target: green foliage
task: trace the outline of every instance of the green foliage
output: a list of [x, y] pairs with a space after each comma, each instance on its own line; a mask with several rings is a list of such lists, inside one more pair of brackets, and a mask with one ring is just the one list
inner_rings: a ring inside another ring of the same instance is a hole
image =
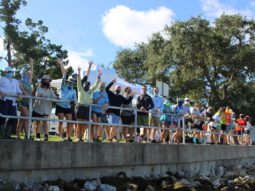
[[0, 20], [6, 25], [3, 27], [5, 35], [5, 39], [4, 43], [7, 51], [7, 57], [6, 59], [9, 65], [9, 66], [13, 66], [19, 70], [22, 70], [27, 63], [29, 63], [29, 59], [33, 59], [34, 71], [34, 81], [36, 82], [39, 78], [45, 74], [49, 74], [53, 78], [61, 78], [62, 76], [60, 69], [56, 64], [57, 58], [67, 58], [67, 51], [62, 49], [62, 46], [51, 43], [51, 41], [44, 36], [48, 31], [48, 27], [44, 26], [43, 21], [40, 20], [36, 22], [29, 18], [26, 19], [25, 24], [28, 31], [21, 30], [20, 27], [21, 21], [15, 17], [16, 14], [22, 5], [26, 6], [26, 1], [16, 0], [3, 0], [0, 4]]
[[[154, 84], [156, 80], [162, 80], [170, 86], [170, 96], [174, 98], [187, 96], [198, 101], [207, 100], [208, 103], [216, 107], [225, 105], [229, 105], [237, 111], [244, 110], [248, 113], [254, 110], [252, 107], [255, 101], [249, 97], [254, 93], [255, 57], [254, 44], [255, 46], [255, 22], [239, 15], [222, 15], [212, 24], [207, 20], [200, 17], [193, 17], [186, 21], [177, 21], [171, 25], [165, 28], [166, 38], [164, 38], [158, 33], [152, 35], [147, 44], [138, 45], [134, 50], [126, 49], [119, 52], [116, 58], [114, 66], [118, 73], [127, 80], [133, 82], [140, 81], [147, 83]], [[142, 46], [143, 53], [141, 57], [137, 53], [141, 51]], [[135, 59], [140, 61], [138, 67], [135, 63]]]

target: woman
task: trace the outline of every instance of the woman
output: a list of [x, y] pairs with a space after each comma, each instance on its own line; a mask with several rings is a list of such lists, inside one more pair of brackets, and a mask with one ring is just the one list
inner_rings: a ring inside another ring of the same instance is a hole
[[193, 139], [193, 143], [196, 144], [198, 139], [199, 143], [202, 143], [202, 132], [200, 131], [203, 131], [202, 125], [203, 125], [202, 123], [203, 115], [201, 111], [201, 105], [200, 103], [196, 103], [194, 106], [194, 108], [191, 113], [192, 118], [194, 123], [194, 131], [192, 135]]
[[[56, 96], [51, 88], [50, 84], [51, 80], [50, 76], [46, 75], [44, 75], [41, 79], [41, 84], [37, 87], [36, 94], [35, 93], [36, 97], [46, 98], [44, 99], [39, 99], [35, 100], [33, 107], [33, 117], [43, 118], [47, 118], [50, 116], [52, 108], [52, 101], [47, 101], [47, 99], [57, 99], [58, 97]], [[40, 136], [41, 120], [36, 120], [35, 125], [36, 139], [34, 140], [39, 141], [40, 141]], [[44, 140], [47, 141], [48, 141], [48, 121], [44, 120], [42, 122], [44, 129]]]
[[237, 124], [235, 128], [235, 131], [238, 137], [237, 138], [238, 144], [242, 144], [242, 140], [243, 142], [242, 137], [243, 131], [247, 124], [243, 114], [240, 114], [239, 117], [236, 122], [237, 122]]
[[[63, 60], [59, 58], [58, 63], [59, 64], [63, 75], [60, 92], [60, 99], [66, 101], [64, 102], [57, 102], [56, 107], [56, 114], [60, 120], [64, 120], [62, 119], [66, 118], [66, 120], [72, 120], [72, 115], [71, 104], [69, 103], [73, 103], [77, 101], [77, 97], [75, 89], [73, 88], [74, 82], [72, 81], [72, 77], [66, 79], [66, 70], [64, 69]], [[67, 140], [72, 143], [72, 139], [71, 139], [73, 131], [73, 123], [67, 123]], [[61, 140], [65, 140], [64, 139], [63, 133], [64, 134], [63, 122], [59, 122], [59, 135]]]
[[244, 128], [244, 143], [245, 145], [249, 145], [251, 144], [251, 140], [250, 133], [252, 126], [250, 122], [250, 116], [246, 115], [248, 116], [245, 117], [246, 125]]
[[[25, 71], [22, 74], [22, 79], [20, 82], [20, 88], [22, 91], [23, 95], [31, 96], [32, 94], [32, 85], [33, 67], [33, 61], [34, 60], [30, 59], [30, 67], [27, 67]], [[28, 131], [30, 127], [28, 127], [28, 119], [20, 119], [16, 129], [16, 135], [19, 140], [20, 136], [20, 132], [24, 129], [25, 133], [25, 139], [29, 138], [28, 137]], [[23, 98], [21, 101], [19, 108], [20, 110], [21, 116], [25, 117], [29, 116], [29, 105], [30, 99], [28, 98]]]
[[[93, 87], [90, 87], [90, 82], [86, 81], [86, 83], [82, 84], [81, 79], [81, 69], [79, 66], [78, 70], [77, 81], [78, 99], [78, 103], [76, 106], [76, 115], [77, 121], [84, 121], [88, 122], [90, 120], [89, 115], [90, 115], [89, 110], [89, 104], [91, 104], [92, 103], [91, 98], [93, 92], [97, 87], [100, 81], [101, 73], [100, 71], [98, 74], [98, 75], [96, 83]], [[77, 124], [76, 133], [76, 137], [77, 141], [82, 141], [85, 131], [88, 126], [87, 124], [83, 124], [79, 123]], [[92, 60], [91, 62], [90, 60], [88, 69], [86, 73], [87, 79], [91, 68], [93, 64]], [[93, 140], [93, 131], [91, 131], [92, 138]]]
[[170, 114], [172, 113], [171, 110], [171, 108], [169, 100], [165, 100], [163, 103], [161, 110], [162, 114], [160, 118], [160, 120], [162, 124], [162, 128], [161, 139], [162, 143], [165, 143], [166, 141], [167, 135], [169, 134], [169, 130], [166, 130], [166, 128], [170, 128], [171, 122], [171, 118]]

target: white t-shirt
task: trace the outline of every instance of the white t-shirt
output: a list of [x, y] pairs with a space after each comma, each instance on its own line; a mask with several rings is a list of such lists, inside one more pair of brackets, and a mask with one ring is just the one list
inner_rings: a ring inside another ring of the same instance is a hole
[[[22, 94], [22, 92], [20, 88], [19, 81], [16, 79], [12, 78], [11, 80], [5, 77], [0, 77], [0, 92], [1, 92], [12, 95], [17, 96], [18, 94]], [[7, 96], [3, 98], [0, 99], [5, 100], [12, 100], [13, 102], [13, 106], [14, 106], [18, 105], [16, 103], [16, 97], [13, 97]]]

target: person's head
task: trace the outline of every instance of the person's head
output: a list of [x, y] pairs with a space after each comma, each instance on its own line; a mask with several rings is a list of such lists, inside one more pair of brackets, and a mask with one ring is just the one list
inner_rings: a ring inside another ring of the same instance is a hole
[[239, 117], [243, 119], [244, 118], [244, 114], [240, 114]]
[[72, 80], [72, 76], [70, 76], [67, 80], [66, 84], [68, 89], [70, 90], [74, 88], [73, 87], [74, 82]]
[[50, 85], [51, 79], [49, 75], [44, 75], [41, 79], [41, 87], [46, 88], [50, 88]]
[[99, 86], [100, 93], [101, 91], [102, 93], [105, 89], [105, 82], [101, 82]]
[[6, 67], [5, 72], [5, 76], [8, 78], [13, 78], [14, 74], [14, 72], [13, 68], [9, 67]]
[[194, 104], [194, 108], [198, 109], [199, 111], [202, 107], [202, 104], [198, 102]]
[[187, 96], [184, 100], [184, 104], [187, 105], [191, 104], [190, 103], [190, 100]]
[[153, 93], [154, 95], [158, 95], [159, 91], [158, 87], [154, 87], [153, 89]]
[[178, 98], [177, 100], [177, 104], [178, 106], [182, 106], [183, 104], [184, 103], [182, 98]]
[[147, 86], [145, 85], [143, 86], [142, 87], [142, 92], [141, 92], [144, 96], [147, 92]]
[[246, 121], [249, 121], [250, 120], [250, 116], [248, 115], [246, 115], [245, 118]]
[[133, 91], [132, 90], [128, 85], [126, 88], [125, 86], [125, 90], [124, 88], [125, 93], [129, 94]]
[[213, 112], [213, 108], [210, 106], [208, 106], [207, 111], [208, 113], [212, 113]]
[[120, 94], [121, 90], [121, 86], [120, 85], [116, 85], [114, 89], [114, 90], [116, 94]]
[[90, 88], [90, 82], [89, 81], [85, 81], [83, 84], [83, 87], [84, 91], [88, 92]]
[[73, 73], [72, 76], [72, 81], [76, 83], [77, 81], [77, 75], [78, 77], [77, 73]]

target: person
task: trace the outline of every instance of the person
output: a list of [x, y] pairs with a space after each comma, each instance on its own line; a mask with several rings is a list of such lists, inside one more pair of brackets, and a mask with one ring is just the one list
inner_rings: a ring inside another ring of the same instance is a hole
[[[131, 109], [132, 107], [132, 102], [128, 103], [130, 104], [122, 104], [121, 108], [122, 107], [123, 108], [120, 113], [122, 124], [127, 125], [131, 125], [134, 121], [134, 111], [132, 110], [125, 110], [125, 108]], [[134, 128], [130, 127], [123, 127], [123, 135], [126, 141], [131, 142], [133, 142]], [[125, 93], [124, 93], [123, 97], [128, 100], [130, 98], [132, 91], [132, 90], [128, 85], [124, 90]], [[129, 134], [129, 138], [128, 140], [127, 134]]]
[[220, 132], [219, 141], [218, 139], [219, 143], [226, 144], [227, 142], [226, 133], [227, 133], [226, 129], [227, 131], [227, 119], [226, 108], [222, 107], [220, 109], [220, 119], [219, 124], [220, 122]]
[[201, 104], [199, 103], [195, 103], [194, 107], [191, 114], [192, 116], [192, 117], [194, 124], [194, 131], [192, 136], [193, 138], [193, 143], [196, 144], [198, 140], [200, 144], [201, 142], [202, 144], [202, 132], [200, 131], [203, 131], [202, 125], [203, 115], [201, 111]]
[[[105, 107], [107, 107], [109, 103], [109, 101], [107, 93], [105, 91], [105, 83], [101, 81], [97, 90], [93, 92], [92, 97], [92, 103], [97, 105], [99, 106], [93, 106], [92, 109], [92, 118], [94, 123], [98, 123], [102, 122], [102, 116], [106, 114], [106, 110]], [[102, 131], [102, 127], [99, 125], [93, 125], [92, 132], [92, 140], [95, 142], [101, 141], [100, 138], [101, 133]]]
[[[101, 78], [101, 74], [99, 71], [97, 78], [95, 85], [94, 84], [91, 88], [90, 86], [90, 82], [88, 81], [84, 82], [84, 84], [82, 84], [81, 77], [81, 69], [79, 66], [78, 70], [77, 81], [78, 99], [78, 103], [76, 106], [76, 117], [78, 121], [86, 121], [86, 122], [90, 121], [89, 114], [90, 116], [89, 109], [89, 104], [93, 103], [91, 97], [93, 93], [97, 88], [100, 82]], [[87, 124], [83, 124], [79, 123], [78, 125], [77, 123], [76, 136], [77, 141], [83, 141], [83, 137], [86, 129], [88, 126]], [[91, 61], [90, 60], [89, 65], [85, 76], [89, 77], [89, 75], [93, 62]], [[93, 137], [93, 131], [91, 131], [91, 137]]]
[[242, 145], [241, 144], [243, 143], [242, 140], [243, 142], [242, 137], [243, 131], [247, 124], [246, 120], [245, 119], [243, 114], [240, 114], [238, 119], [236, 120], [237, 124], [235, 127], [235, 131], [238, 137], [237, 138], [238, 144]]
[[[120, 107], [121, 107], [122, 104], [126, 104], [126, 105], [132, 102], [132, 101], [134, 94], [135, 93], [131, 92], [128, 99], [127, 99], [120, 94], [121, 92], [121, 86], [117, 85], [115, 86], [114, 91], [114, 92], [110, 90], [114, 83], [116, 83], [116, 79], [114, 78], [106, 87], [106, 92], [108, 96], [109, 100], [109, 106]], [[120, 109], [110, 108], [106, 110], [109, 116], [110, 115], [112, 119], [112, 124], [119, 124], [120, 122]], [[111, 141], [114, 137], [116, 140], [116, 127], [114, 126], [112, 126], [110, 130], [110, 139]]]
[[172, 139], [173, 139], [175, 143], [180, 143], [181, 135], [182, 137], [182, 132], [181, 127], [183, 127], [182, 118], [183, 116], [184, 118], [185, 111], [183, 107], [183, 104], [184, 102], [182, 98], [178, 98], [177, 100], [177, 104], [173, 107], [173, 114], [175, 115], [173, 119], [173, 124], [175, 128], [177, 128], [174, 134], [173, 135]]
[[[152, 98], [147, 93], [147, 87], [145, 84], [142, 88], [141, 94], [138, 96], [137, 101], [137, 109], [139, 110], [138, 113], [138, 125], [141, 126], [148, 126], [148, 111], [154, 108], [154, 104]], [[147, 140], [147, 128], [144, 128], [142, 140], [144, 141]], [[137, 129], [137, 133], [138, 139], [140, 136], [140, 128]]]
[[[25, 71], [22, 74], [22, 78], [20, 82], [20, 88], [22, 91], [23, 95], [31, 96], [32, 94], [32, 86], [33, 68], [33, 61], [31, 58], [29, 64], [31, 66], [26, 65]], [[25, 133], [25, 139], [29, 138], [28, 137], [28, 131], [30, 127], [28, 127], [28, 119], [20, 119], [17, 126], [16, 131], [16, 136], [19, 140], [21, 130], [24, 129]], [[30, 100], [29, 98], [22, 98], [22, 99], [19, 106], [20, 111], [20, 115], [25, 117], [29, 116], [29, 109], [33, 110], [31, 109], [33, 108], [29, 108], [29, 104]]]
[[[76, 92], [73, 87], [74, 83], [72, 80], [72, 77], [66, 78], [67, 73], [64, 67], [63, 60], [64, 59], [58, 59], [57, 63], [59, 64], [63, 76], [62, 78], [61, 87], [59, 91], [60, 93], [60, 100], [66, 101], [64, 102], [57, 102], [56, 107], [56, 111], [55, 113], [58, 117], [58, 119], [63, 120], [64, 118], [67, 120], [72, 120], [72, 116], [71, 105], [70, 103], [73, 103], [77, 101], [77, 96]], [[74, 123], [67, 123], [67, 140], [70, 142], [72, 142], [73, 124]], [[59, 122], [58, 128], [59, 130], [59, 135], [61, 140], [64, 141], [64, 131], [63, 122]]]
[[[159, 90], [158, 87], [154, 87], [153, 90], [153, 94], [152, 98], [154, 106], [154, 108], [150, 110], [149, 121], [149, 126], [158, 127], [159, 127], [160, 123], [160, 117], [161, 109], [163, 105], [164, 101], [163, 96], [162, 98], [159, 94]], [[156, 129], [152, 128], [154, 129], [149, 129], [148, 132], [149, 142], [152, 135], [152, 142], [156, 142], [155, 138], [156, 132], [159, 129]]]
[[250, 132], [252, 128], [250, 117], [251, 116], [247, 115], [245, 116], [246, 126], [244, 128], [244, 144], [246, 145], [250, 145], [251, 143], [251, 141]]
[[[19, 81], [13, 77], [14, 73], [14, 69], [10, 67], [6, 67], [5, 71], [5, 75], [4, 77], [0, 77], [0, 113], [3, 115], [17, 116], [17, 100], [20, 100], [22, 92], [20, 88]], [[17, 119], [10, 118], [6, 120], [6, 118], [0, 116], [0, 138], [5, 138], [10, 139], [11, 137], [11, 133], [14, 128], [16, 128], [17, 123]]]
[[[47, 118], [50, 116], [52, 108], [52, 101], [48, 101], [47, 99], [58, 99], [58, 97], [56, 96], [51, 88], [50, 83], [51, 83], [51, 79], [49, 75], [45, 75], [43, 76], [42, 76], [40, 85], [37, 87], [35, 95], [38, 97], [45, 98], [43, 99], [39, 99], [35, 100], [33, 107], [33, 111], [32, 116], [34, 117], [43, 118]], [[41, 122], [42, 121], [42, 123], [44, 128], [44, 140], [47, 141], [48, 141], [48, 121], [44, 120], [39, 120], [35, 120], [35, 123], [36, 141], [40, 141], [40, 136]]]
[[162, 116], [161, 114], [160, 120], [162, 124], [162, 131], [160, 139], [161, 139], [162, 143], [165, 143], [166, 142], [166, 138], [169, 133], [167, 132], [170, 132], [165, 129], [171, 127], [170, 124], [171, 126], [171, 118], [170, 114], [172, 113], [170, 101], [166, 99], [165, 99], [162, 106], [161, 105], [161, 110]]

